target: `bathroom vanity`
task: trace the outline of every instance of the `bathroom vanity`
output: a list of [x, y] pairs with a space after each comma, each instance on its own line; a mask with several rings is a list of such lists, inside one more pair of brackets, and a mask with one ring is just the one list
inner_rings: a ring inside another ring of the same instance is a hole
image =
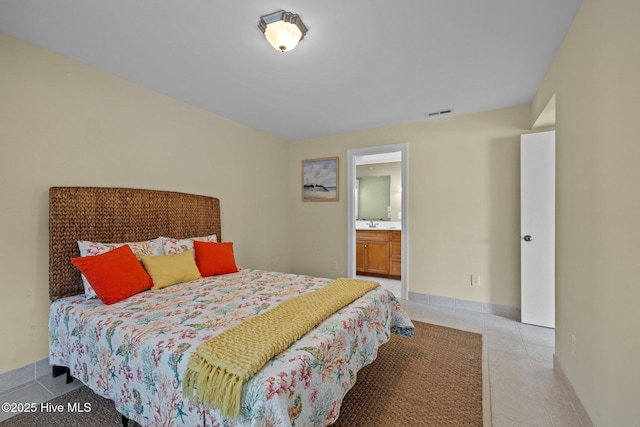
[[401, 231], [390, 229], [356, 229], [356, 273], [364, 275], [371, 275], [399, 279], [401, 275]]

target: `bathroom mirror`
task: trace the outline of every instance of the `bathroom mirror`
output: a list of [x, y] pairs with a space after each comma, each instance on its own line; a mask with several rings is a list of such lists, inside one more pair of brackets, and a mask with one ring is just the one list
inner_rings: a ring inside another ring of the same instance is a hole
[[[354, 204], [356, 219], [360, 220], [391, 221], [400, 221], [402, 217], [401, 213], [402, 197], [401, 162], [397, 161], [390, 162], [360, 164], [356, 165], [356, 188]], [[371, 188], [367, 189], [369, 182], [369, 178], [374, 178], [370, 181], [375, 183]], [[361, 182], [364, 183], [365, 189], [361, 193], [360, 188]], [[378, 178], [380, 182], [374, 182]]]
[[365, 176], [358, 178], [358, 219], [363, 220], [374, 220], [389, 221], [391, 216], [390, 205], [390, 176]]

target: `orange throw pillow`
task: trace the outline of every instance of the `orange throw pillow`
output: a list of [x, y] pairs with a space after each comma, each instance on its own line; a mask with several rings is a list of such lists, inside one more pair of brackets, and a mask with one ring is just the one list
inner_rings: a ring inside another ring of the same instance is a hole
[[236, 265], [233, 249], [233, 243], [229, 242], [219, 243], [194, 241], [195, 256], [196, 264], [200, 272], [203, 277], [232, 273], [239, 271]]
[[72, 263], [82, 272], [98, 296], [105, 304], [109, 305], [151, 288], [152, 282], [151, 278], [144, 269], [128, 245], [125, 245], [100, 255], [75, 258], [71, 259]]

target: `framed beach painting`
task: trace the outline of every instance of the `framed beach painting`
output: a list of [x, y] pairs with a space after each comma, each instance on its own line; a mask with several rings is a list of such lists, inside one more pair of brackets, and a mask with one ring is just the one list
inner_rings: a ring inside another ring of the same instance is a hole
[[331, 157], [329, 158], [311, 159], [302, 161], [302, 201], [338, 201], [339, 157]]

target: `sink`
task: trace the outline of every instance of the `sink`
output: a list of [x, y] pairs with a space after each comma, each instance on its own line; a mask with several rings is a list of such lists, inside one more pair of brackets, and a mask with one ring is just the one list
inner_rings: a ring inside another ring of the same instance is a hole
[[374, 227], [371, 227], [371, 221], [364, 221], [356, 220], [356, 229], [359, 230], [401, 230], [401, 222], [387, 221], [373, 221]]

